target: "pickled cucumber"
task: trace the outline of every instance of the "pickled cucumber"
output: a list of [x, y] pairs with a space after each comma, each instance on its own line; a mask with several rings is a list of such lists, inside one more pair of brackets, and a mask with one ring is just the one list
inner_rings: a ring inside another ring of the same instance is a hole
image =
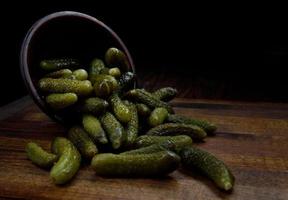
[[134, 73], [130, 72], [125, 72], [127, 73], [123, 73], [119, 78], [119, 89], [122, 91], [124, 91], [128, 89], [133, 87], [133, 83], [134, 83], [136, 77]]
[[68, 59], [58, 59], [44, 60], [40, 62], [40, 67], [45, 70], [50, 71], [57, 70], [65, 68], [74, 68], [79, 66], [79, 62], [75, 59], [71, 59], [67, 58]]
[[114, 68], [110, 68], [108, 72], [108, 74], [116, 78], [119, 78], [121, 76], [121, 72], [119, 68], [115, 67]]
[[146, 105], [141, 103], [137, 103], [136, 105], [138, 114], [143, 117], [146, 117], [150, 115], [151, 113], [151, 109]]
[[97, 76], [98, 75], [99, 75], [101, 70], [106, 67], [105, 66], [104, 62], [101, 59], [96, 58], [91, 62], [88, 75], [88, 79], [90, 80], [93, 85]]
[[56, 154], [59, 158], [59, 160], [55, 163], [50, 172], [50, 176], [55, 184], [63, 184], [67, 182], [72, 179], [77, 172], [80, 166], [81, 160], [81, 156], [77, 149], [76, 148], [70, 141], [65, 138], [61, 137], [57, 137], [53, 140], [52, 145], [52, 152]]
[[108, 102], [102, 99], [96, 97], [93, 97], [85, 99], [85, 101], [81, 104], [80, 109], [83, 113], [91, 113], [95, 115], [97, 115], [103, 113], [109, 105]]
[[194, 169], [198, 170], [203, 173], [208, 177], [213, 180], [218, 187], [224, 190], [231, 190], [234, 184], [234, 177], [226, 165], [221, 161], [211, 154], [195, 147], [186, 147], [181, 150], [179, 154], [181, 158], [182, 165], [186, 168], [190, 170], [194, 170]]
[[102, 126], [107, 134], [108, 137], [111, 143], [113, 148], [116, 149], [120, 148], [123, 143], [125, 142], [126, 136], [123, 126], [120, 123], [114, 116], [114, 115], [109, 112], [107, 112], [101, 116], [100, 119]]
[[152, 127], [158, 126], [159, 125], [163, 123], [168, 116], [168, 111], [164, 108], [155, 108], [152, 112], [148, 119], [148, 124]]
[[146, 134], [148, 135], [152, 135], [165, 136], [165, 135], [169, 136], [178, 135], [187, 135], [191, 137], [192, 139], [201, 140], [205, 138], [207, 134], [206, 133], [203, 129], [197, 126], [191, 125], [182, 124], [170, 123], [166, 123], [157, 126], [149, 130]]
[[142, 135], [135, 140], [134, 145], [133, 143], [134, 148], [140, 148], [150, 146], [150, 145], [162, 143], [166, 141], [169, 141], [175, 145], [175, 149], [188, 146], [191, 146], [193, 142], [191, 138], [192, 137], [190, 137], [186, 135], [168, 136], [156, 136]]
[[139, 102], [143, 103], [152, 108], [162, 107], [166, 109], [170, 113], [174, 113], [174, 112], [171, 106], [168, 104], [155, 98], [152, 94], [142, 89], [135, 89], [131, 90], [125, 95], [132, 98]]
[[200, 127], [205, 130], [208, 134], [213, 134], [217, 129], [216, 125], [205, 120], [203, 120], [195, 119], [184, 116], [182, 116], [174, 114], [173, 115], [169, 114], [167, 118], [167, 120], [168, 122], [179, 123], [187, 124], [196, 125]]
[[88, 76], [88, 74], [86, 70], [84, 69], [78, 69], [74, 71], [73, 71], [72, 75], [74, 75], [76, 80], [87, 80]]
[[108, 141], [106, 137], [106, 135], [101, 125], [99, 120], [95, 117], [92, 115], [91, 115], [85, 114], [87, 115], [83, 115], [83, 118], [82, 123], [85, 130], [93, 141], [96, 143], [99, 143], [104, 144], [108, 143]]
[[130, 146], [131, 145], [133, 144], [138, 135], [139, 127], [139, 122], [137, 110], [136, 105], [130, 103], [129, 102], [128, 107], [131, 113], [131, 118], [127, 125], [126, 134], [127, 134], [126, 141], [126, 145]]
[[161, 143], [155, 144], [149, 145], [151, 146], [143, 147], [138, 149], [127, 151], [119, 154], [122, 155], [145, 154], [156, 153], [156, 152], [168, 150], [173, 151], [175, 150], [176, 146], [174, 143], [168, 140], [165, 141]]
[[33, 163], [41, 167], [48, 168], [46, 167], [51, 167], [57, 160], [57, 156], [53, 154], [49, 153], [41, 148], [40, 146], [35, 143], [30, 142], [26, 145], [26, 149], [27, 156]]
[[174, 153], [170, 151], [162, 151], [154, 153], [149, 154], [117, 155], [109, 153], [105, 153], [96, 155], [92, 160], [91, 165], [94, 170], [95, 170], [96, 174], [104, 176], [115, 176], [134, 177], [161, 176], [166, 175], [172, 172], [178, 168], [180, 161], [179, 156]]
[[129, 110], [128, 106], [123, 103], [118, 94], [119, 93], [114, 93], [110, 96], [109, 100], [111, 107], [113, 111], [113, 112], [118, 120], [123, 123], [128, 123], [131, 119], [132, 115], [130, 110]]
[[69, 69], [63, 69], [53, 72], [49, 73], [46, 75], [45, 76], [45, 77], [52, 78], [68, 78], [72, 75], [72, 71]]
[[39, 80], [39, 87], [41, 91], [45, 92], [56, 93], [74, 93], [78, 95], [90, 95], [93, 90], [93, 88], [90, 81], [86, 80], [84, 81], [65, 79], [58, 79], [48, 78], [44, 78]]
[[74, 126], [68, 130], [68, 137], [71, 142], [75, 145], [83, 157], [90, 159], [96, 154], [98, 153], [98, 150], [96, 146], [85, 131], [79, 126]]
[[50, 107], [56, 110], [65, 108], [70, 106], [76, 103], [78, 99], [77, 95], [74, 93], [66, 93], [62, 94], [56, 93], [54, 93], [49, 95], [45, 98], [47, 105], [48, 103]]
[[103, 98], [107, 97], [112, 94], [112, 92], [118, 89], [118, 83], [116, 79], [113, 76], [101, 74], [95, 77], [94, 87], [95, 95], [99, 97], [103, 97]]
[[129, 67], [129, 63], [127, 58], [125, 54], [120, 50], [114, 47], [111, 47], [113, 48], [109, 48], [106, 52], [105, 57], [106, 64], [110, 67], [120, 66], [118, 67], [122, 68], [120, 69], [126, 71]]
[[166, 87], [159, 89], [152, 93], [154, 97], [160, 100], [165, 101], [169, 101], [173, 99], [178, 93], [179, 92], [175, 89], [171, 87]]

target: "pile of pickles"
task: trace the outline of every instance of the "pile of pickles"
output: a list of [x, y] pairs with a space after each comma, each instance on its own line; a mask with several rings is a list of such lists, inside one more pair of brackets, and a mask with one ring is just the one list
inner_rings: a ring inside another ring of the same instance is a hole
[[135, 74], [128, 72], [129, 66], [126, 55], [120, 50], [116, 48], [109, 48], [105, 54], [105, 62], [98, 58], [94, 59], [88, 68], [83, 68], [77, 60], [67, 59], [44, 60], [39, 64], [44, 75], [38, 82], [39, 91], [49, 108], [56, 113], [69, 112], [70, 117], [75, 118], [76, 123], [67, 130], [66, 137], [56, 137], [51, 143], [51, 154], [32, 141], [26, 145], [26, 151], [29, 159], [38, 166], [45, 168], [51, 168], [50, 176], [55, 184], [65, 184], [75, 176], [81, 165], [82, 161], [91, 163], [91, 166], [99, 176], [119, 177], [157, 177], [167, 175], [178, 169], [180, 165], [188, 171], [190, 170], [199, 172], [211, 179], [220, 189], [231, 190], [234, 183], [234, 177], [225, 164], [213, 155], [194, 146], [195, 142], [204, 141], [205, 137], [213, 135], [216, 130], [216, 126], [208, 121], [190, 118], [175, 114], [173, 109], [169, 103], [177, 94], [177, 90], [170, 87], [161, 88], [153, 92], [138, 88], [134, 88]]

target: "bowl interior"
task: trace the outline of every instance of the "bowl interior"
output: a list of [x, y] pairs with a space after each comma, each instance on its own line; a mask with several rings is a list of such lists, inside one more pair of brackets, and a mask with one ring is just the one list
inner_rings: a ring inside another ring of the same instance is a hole
[[44, 59], [63, 58], [74, 58], [79, 59], [84, 69], [88, 67], [93, 58], [97, 57], [103, 59], [107, 49], [111, 47], [116, 47], [124, 51], [128, 58], [128, 60], [130, 67], [124, 71], [131, 71], [135, 72], [133, 62], [127, 49], [119, 37], [107, 26], [93, 17], [81, 13], [71, 12], [58, 12], [43, 18], [34, 24], [28, 33], [23, 43], [22, 47], [20, 63], [22, 75], [26, 85], [36, 104], [47, 114], [52, 118], [64, 124], [71, 123], [71, 118], [69, 113], [67, 117], [67, 112], [62, 112], [56, 113], [50, 110], [45, 103], [43, 98], [37, 89], [38, 80], [43, 77], [45, 73], [39, 66], [40, 61]]

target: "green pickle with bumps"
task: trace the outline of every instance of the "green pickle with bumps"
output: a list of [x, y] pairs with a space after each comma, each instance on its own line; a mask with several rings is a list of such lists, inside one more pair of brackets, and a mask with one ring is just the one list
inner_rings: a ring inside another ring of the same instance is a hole
[[108, 142], [105, 131], [103, 129], [100, 122], [95, 116], [87, 114], [86, 114], [84, 115], [83, 116], [82, 123], [85, 130], [93, 141], [96, 143], [99, 143], [104, 144], [108, 143]]
[[175, 89], [171, 87], [163, 87], [165, 88], [161, 88], [153, 92], [152, 95], [156, 98], [163, 101], [169, 101], [173, 99], [178, 93], [179, 92]]
[[56, 162], [58, 158], [55, 154], [49, 153], [42, 148], [37, 144], [32, 142], [29, 142], [26, 146], [25, 151], [26, 149], [27, 156], [33, 163], [41, 167], [46, 168], [50, 167]]
[[226, 165], [220, 160], [211, 154], [198, 148], [194, 147], [186, 147], [182, 149], [181, 149], [179, 153], [179, 154], [181, 158], [182, 165], [187, 169], [192, 170], [196, 169], [204, 174], [212, 180], [213, 180], [216, 185], [220, 188], [227, 191], [232, 189], [234, 184], [235, 179], [233, 175]]
[[64, 59], [58, 59], [42, 60], [40, 63], [40, 67], [44, 70], [48, 71], [52, 71], [61, 69], [66, 68], [74, 68], [79, 66], [79, 64], [78, 60], [74, 59], [66, 58]]
[[92, 113], [90, 114], [98, 115], [102, 113], [106, 110], [109, 105], [107, 101], [100, 98], [95, 97], [91, 97], [84, 100], [84, 102], [82, 102], [80, 108], [81, 112], [86, 113]]
[[176, 154], [170, 151], [161, 151], [156, 153], [144, 154], [120, 155], [109, 153], [105, 153], [96, 155], [92, 160], [91, 165], [94, 170], [95, 170], [96, 174], [103, 176], [115, 176], [132, 177], [163, 176], [168, 174], [172, 172], [177, 169], [180, 163], [180, 157]]
[[52, 142], [52, 152], [58, 156], [59, 158], [57, 162], [55, 163], [50, 172], [50, 176], [55, 184], [64, 184], [71, 180], [74, 177], [78, 170], [80, 166], [81, 160], [81, 156], [76, 147], [67, 139], [63, 137], [56, 137]]
[[105, 68], [105, 64], [104, 63], [101, 59], [95, 58], [91, 63], [89, 69], [88, 78], [91, 82], [93, 85], [95, 82], [95, 78], [96, 80], [97, 75], [99, 75], [102, 69]]
[[113, 76], [102, 74], [96, 76], [95, 81], [93, 86], [94, 88], [95, 95], [99, 97], [105, 98], [111, 95], [113, 92], [114, 91], [118, 89], [118, 83], [116, 79]]
[[167, 118], [167, 120], [168, 122], [179, 123], [195, 125], [200, 127], [206, 131], [208, 135], [209, 134], [213, 134], [217, 129], [217, 126], [214, 124], [205, 120], [195, 119], [184, 116], [173, 114], [169, 114]]
[[119, 97], [118, 93], [114, 93], [110, 96], [109, 100], [110, 104], [114, 114], [115, 114], [116, 118], [121, 122], [126, 124], [127, 123], [131, 120], [132, 115], [130, 110], [128, 106], [124, 104], [120, 97]]
[[46, 75], [45, 76], [45, 77], [54, 78], [68, 78], [72, 75], [72, 71], [69, 69], [63, 69], [53, 72], [49, 73]]
[[113, 48], [109, 48], [106, 52], [105, 57], [106, 64], [110, 67], [114, 67], [118, 66], [122, 69], [120, 70], [126, 70], [130, 67], [129, 66], [128, 60], [125, 54], [120, 50], [114, 47], [111, 47]]
[[83, 157], [88, 158], [86, 159], [91, 159], [94, 155], [98, 153], [98, 150], [96, 146], [91, 139], [86, 131], [79, 126], [74, 126], [70, 128], [68, 132], [68, 137], [71, 142], [75, 145]]
[[47, 95], [45, 99], [47, 104], [49, 104], [50, 107], [56, 110], [65, 108], [70, 106], [76, 103], [78, 99], [77, 95], [74, 93], [65, 93], [61, 94], [57, 93], [54, 93]]
[[134, 142], [136, 139], [138, 135], [139, 127], [139, 122], [137, 109], [135, 104], [131, 103], [128, 103], [128, 107], [131, 113], [131, 118], [129, 122], [127, 123], [126, 134], [126, 144], [127, 146], [131, 146]]
[[165, 102], [162, 101], [156, 98], [150, 93], [142, 89], [135, 89], [131, 90], [125, 95], [136, 100], [136, 101], [140, 101], [138, 102], [143, 103], [152, 108], [162, 107], [166, 109], [170, 113], [174, 113], [174, 112], [171, 106]]
[[180, 135], [187, 135], [191, 137], [193, 139], [199, 140], [203, 140], [207, 135], [205, 131], [201, 128], [197, 126], [191, 125], [182, 124], [170, 123], [166, 123], [157, 126], [149, 130], [146, 134], [149, 135], [155, 135], [162, 136], [169, 135], [167, 136]]
[[133, 143], [134, 148], [140, 148], [149, 146], [155, 144], [163, 143], [164, 142], [169, 141], [175, 145], [175, 148], [179, 148], [183, 147], [190, 146], [192, 145], [193, 141], [190, 137], [186, 135], [168, 136], [158, 136], [142, 135], [135, 140], [134, 145]]
[[100, 119], [102, 126], [107, 134], [108, 137], [114, 149], [119, 149], [125, 141], [126, 137], [126, 134], [123, 127], [119, 121], [118, 121], [114, 115], [109, 112], [107, 112], [101, 116]]
[[152, 111], [151, 110], [147, 105], [141, 103], [137, 103], [136, 105], [138, 114], [143, 117], [146, 117], [150, 115]]
[[167, 140], [161, 143], [153, 144], [149, 146], [144, 147], [133, 150], [127, 151], [119, 154], [121, 155], [125, 155], [142, 154], [146, 154], [155, 153], [161, 151], [169, 150], [171, 151], [175, 151], [176, 147], [176, 145], [171, 141]]
[[150, 115], [148, 119], [148, 124], [152, 127], [153, 127], [157, 126], [161, 124], [165, 121], [168, 116], [168, 112], [167, 109], [163, 108], [155, 108]]
[[87, 80], [83, 81], [67, 79], [61, 79], [45, 78], [41, 78], [39, 82], [39, 89], [44, 92], [57, 93], [74, 93], [77, 95], [79, 95], [86, 96], [91, 94], [93, 90], [93, 88], [90, 81]]

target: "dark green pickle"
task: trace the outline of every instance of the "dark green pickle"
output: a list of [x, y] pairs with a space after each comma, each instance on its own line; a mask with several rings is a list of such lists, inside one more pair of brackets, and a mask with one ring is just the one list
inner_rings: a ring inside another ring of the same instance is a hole
[[45, 76], [45, 77], [54, 78], [68, 78], [72, 75], [72, 71], [69, 69], [63, 69], [53, 72], [49, 73], [46, 75]]
[[126, 137], [126, 135], [123, 127], [120, 123], [114, 116], [114, 115], [109, 112], [107, 112], [101, 116], [100, 119], [102, 126], [107, 134], [108, 137], [111, 143], [113, 148], [116, 149], [120, 148], [125, 141]]
[[95, 95], [99, 97], [105, 98], [111, 95], [113, 92], [114, 91], [118, 89], [118, 83], [116, 79], [113, 76], [102, 74], [96, 76], [95, 81], [93, 87], [94, 87]]
[[124, 91], [130, 88], [132, 88], [135, 80], [136, 76], [134, 73], [130, 72], [126, 72], [122, 74], [119, 78], [119, 89], [122, 91]]
[[70, 106], [76, 103], [78, 99], [77, 95], [74, 93], [65, 93], [61, 94], [57, 93], [54, 93], [47, 95], [45, 99], [46, 103], [49, 104], [50, 107], [56, 110], [62, 109]]
[[135, 89], [131, 90], [125, 95], [132, 98], [139, 102], [143, 103], [152, 108], [162, 107], [166, 109], [170, 113], [174, 113], [174, 112], [171, 106], [168, 104], [160, 100], [155, 98], [152, 94], [142, 89]]
[[65, 68], [72, 68], [79, 67], [79, 63], [78, 60], [74, 59], [70, 59], [66, 58], [68, 59], [58, 59], [44, 60], [40, 62], [40, 67], [45, 70], [48, 71], [59, 70]]
[[180, 163], [180, 159], [178, 155], [170, 151], [161, 151], [156, 153], [144, 154], [122, 155], [118, 155], [109, 153], [105, 153], [96, 155], [92, 160], [91, 165], [94, 170], [95, 170], [96, 174], [103, 176], [112, 176], [135, 177], [148, 177], [163, 176], [168, 174], [172, 172], [177, 169]]
[[137, 110], [136, 105], [130, 103], [129, 102], [128, 107], [131, 113], [131, 118], [129, 122], [127, 123], [126, 134], [126, 145], [131, 146], [134, 142], [136, 139], [138, 135], [139, 127], [139, 122]]
[[120, 155], [129, 155], [142, 154], [146, 154], [155, 153], [161, 151], [169, 150], [170, 151], [175, 151], [176, 147], [176, 145], [172, 142], [168, 140], [165, 141], [161, 143], [156, 144], [152, 144], [152, 145], [136, 149], [120, 153]]
[[168, 136], [158, 136], [142, 135], [135, 140], [134, 145], [133, 143], [134, 148], [140, 148], [149, 146], [155, 144], [159, 144], [168, 141], [174, 144], [175, 146], [175, 148], [180, 148], [188, 146], [191, 146], [193, 142], [191, 138], [192, 137], [190, 137], [186, 135]]
[[110, 96], [109, 100], [110, 104], [114, 114], [115, 114], [116, 118], [121, 122], [126, 124], [127, 123], [131, 120], [132, 115], [130, 110], [127, 105], [126, 106], [120, 98], [118, 94], [119, 93], [114, 93]]
[[138, 114], [143, 117], [148, 117], [151, 113], [152, 112], [150, 108], [146, 105], [141, 103], [137, 103], [136, 105]]
[[232, 189], [234, 184], [235, 179], [231, 172], [225, 164], [220, 160], [211, 154], [195, 147], [186, 147], [182, 149], [181, 149], [179, 153], [181, 160], [182, 164], [186, 169], [193, 170], [195, 169], [201, 172], [214, 181], [217, 186], [222, 189], [227, 191]]
[[90, 159], [96, 154], [98, 153], [98, 150], [96, 146], [91, 139], [86, 131], [79, 126], [74, 126], [68, 130], [68, 137], [71, 142], [75, 145], [80, 152], [83, 157]]
[[80, 110], [84, 113], [90, 113], [96, 115], [98, 115], [102, 113], [107, 109], [109, 105], [107, 101], [100, 98], [94, 97], [89, 98], [85, 99], [83, 103], [82, 102]]
[[164, 123], [166, 124], [162, 124], [151, 129], [145, 134], [148, 135], [154, 135], [163, 136], [168, 135], [166, 136], [181, 135], [187, 135], [191, 137], [193, 139], [199, 140], [203, 140], [207, 135], [205, 131], [201, 128], [197, 126], [191, 125], [182, 124], [170, 123]]
[[173, 99], [178, 93], [178, 92], [175, 88], [169, 87], [163, 87], [165, 88], [161, 88], [152, 93], [154, 97], [160, 100], [165, 101], [169, 101]]
[[97, 75], [99, 75], [102, 69], [105, 68], [105, 64], [104, 63], [101, 59], [96, 58], [91, 62], [90, 67], [88, 73], [88, 79], [92, 82], [90, 83], [94, 84], [96, 79]]
[[189, 117], [183, 116], [178, 115], [174, 114], [173, 115], [169, 114], [167, 118], [167, 120], [168, 122], [179, 123], [195, 125], [200, 127], [205, 130], [208, 134], [212, 134], [217, 130], [217, 126], [212, 123], [209, 122], [205, 120], [194, 119]]
[[118, 65], [121, 69], [122, 70], [127, 71], [125, 70], [129, 69], [129, 63], [127, 58], [125, 54], [120, 50], [114, 47], [111, 48], [110, 48], [106, 51], [105, 58], [106, 64], [110, 67], [118, 67]]

